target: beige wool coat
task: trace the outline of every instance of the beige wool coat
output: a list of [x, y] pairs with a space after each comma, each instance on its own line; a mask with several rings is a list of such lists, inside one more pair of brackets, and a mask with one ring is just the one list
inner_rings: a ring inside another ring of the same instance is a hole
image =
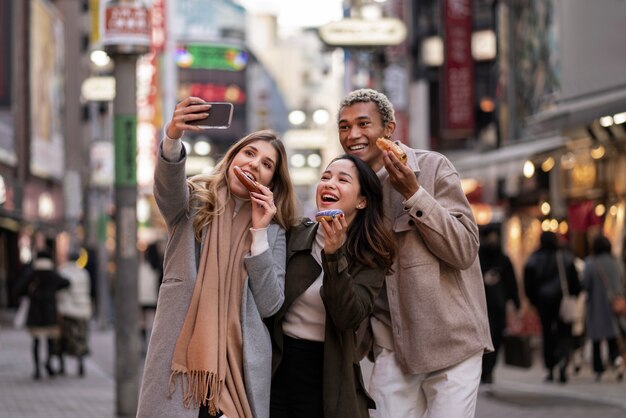
[[[165, 253], [163, 282], [160, 288], [155, 319], [145, 363], [137, 414], [137, 418], [198, 418], [199, 408], [184, 408], [182, 398], [182, 391], [179, 383], [171, 399], [168, 398], [171, 362], [177, 338], [182, 327], [193, 291], [197, 273], [196, 260], [196, 246], [193, 225], [193, 214], [187, 211], [189, 195], [184, 168], [186, 155], [183, 147], [180, 162], [168, 162], [162, 158], [162, 149], [160, 145], [155, 175], [155, 198], [168, 227], [168, 240]], [[285, 231], [276, 224], [269, 224], [268, 229], [269, 250], [257, 255], [244, 257], [244, 263], [248, 274], [242, 295], [241, 314], [243, 342], [244, 381], [247, 398], [255, 418], [269, 418], [269, 400], [271, 380], [271, 364], [272, 352], [270, 334], [262, 320], [276, 313], [283, 303], [286, 248]]]
[[420, 185], [415, 205], [404, 208], [404, 198], [391, 186], [384, 166], [378, 174], [383, 184], [385, 218], [392, 228], [397, 245], [397, 253], [393, 273], [386, 277], [386, 292], [390, 308], [395, 353], [404, 371], [413, 375], [436, 371], [456, 364], [480, 352], [493, 350], [489, 329], [484, 288], [478, 257], [479, 240], [478, 229], [468, 202], [461, 188], [459, 175], [447, 158], [436, 152], [412, 149], [400, 144], [407, 154], [409, 166], [414, 170]]

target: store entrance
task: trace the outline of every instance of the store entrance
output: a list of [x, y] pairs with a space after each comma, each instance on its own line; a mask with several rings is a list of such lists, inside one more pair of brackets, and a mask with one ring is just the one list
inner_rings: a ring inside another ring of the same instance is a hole
[[18, 307], [18, 300], [13, 290], [22, 272], [22, 267], [19, 261], [18, 248], [18, 235], [16, 232], [2, 228], [0, 228], [0, 309]]

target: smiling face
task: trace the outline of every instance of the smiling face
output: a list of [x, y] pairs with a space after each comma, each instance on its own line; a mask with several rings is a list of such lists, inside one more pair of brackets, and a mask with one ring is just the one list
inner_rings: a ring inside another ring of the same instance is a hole
[[345, 159], [340, 159], [331, 163], [326, 169], [322, 175], [316, 191], [316, 202], [318, 210], [341, 209], [344, 213], [347, 223], [350, 224], [356, 215], [357, 211], [366, 207], [367, 202], [365, 197], [361, 195], [359, 179], [357, 169], [352, 161]]
[[347, 106], [340, 110], [338, 121], [338, 129], [340, 142], [345, 152], [361, 159], [367, 163], [374, 171], [378, 171], [383, 165], [382, 152], [376, 145], [376, 140], [380, 137], [390, 137], [395, 128], [395, 122], [391, 121], [384, 127], [381, 115], [375, 103], [371, 102], [358, 102], [350, 106]]
[[236, 196], [242, 198], [249, 198], [250, 193], [238, 179], [234, 173], [234, 166], [239, 166], [249, 177], [265, 186], [270, 187], [275, 171], [278, 159], [278, 154], [275, 148], [267, 141], [259, 140], [250, 143], [243, 147], [234, 157], [228, 169], [228, 182], [231, 192]]

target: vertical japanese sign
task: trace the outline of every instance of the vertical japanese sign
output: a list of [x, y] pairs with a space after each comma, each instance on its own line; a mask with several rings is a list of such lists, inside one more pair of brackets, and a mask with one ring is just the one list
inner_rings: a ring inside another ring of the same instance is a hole
[[166, 40], [166, 17], [165, 0], [153, 0], [151, 12], [151, 27], [152, 33], [151, 46], [152, 52], [158, 54], [163, 53]]
[[13, 27], [11, 23], [11, 3], [7, 0], [0, 0], [0, 107], [11, 107], [11, 77], [12, 51], [11, 32]]
[[442, 80], [442, 137], [446, 139], [459, 139], [472, 134], [474, 129], [474, 106], [473, 61], [471, 53], [472, 18], [472, 0], [443, 0], [444, 35], [444, 64], [442, 68], [443, 75]]
[[115, 185], [120, 186], [135, 186], [137, 183], [136, 166], [137, 146], [136, 138], [137, 126], [137, 119], [135, 115], [116, 115], [114, 122], [115, 154]]
[[12, 102], [12, 67], [13, 61], [12, 57], [14, 49], [12, 35], [13, 26], [12, 19], [12, 2], [8, 0], [0, 0], [0, 161], [12, 164], [15, 164], [17, 160], [13, 120], [13, 115], [11, 110]]
[[40, 0], [30, 0], [29, 43], [30, 122], [31, 140], [30, 170], [34, 175], [63, 179], [65, 162], [63, 123], [65, 82], [64, 28], [62, 16], [51, 2]]

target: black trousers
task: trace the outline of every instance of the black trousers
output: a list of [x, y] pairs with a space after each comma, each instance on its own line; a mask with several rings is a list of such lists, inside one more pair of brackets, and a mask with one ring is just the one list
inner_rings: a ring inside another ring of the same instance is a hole
[[209, 413], [208, 406], [201, 406], [199, 412], [198, 418], [212, 418], [221, 417], [223, 413], [219, 412], [216, 414], [218, 415], [212, 415]]
[[[605, 371], [605, 368], [602, 360], [601, 351], [601, 344], [602, 340], [593, 341], [593, 370], [597, 373], [601, 373]], [[609, 351], [609, 356], [610, 366], [612, 367], [616, 359], [619, 355], [619, 350], [616, 338], [608, 338], [607, 343]]]
[[323, 418], [323, 369], [324, 343], [312, 341], [296, 339], [284, 336], [284, 347], [282, 361], [272, 381], [270, 408], [270, 418]]
[[542, 327], [543, 347], [544, 364], [546, 369], [550, 371], [558, 365], [564, 369], [567, 365], [569, 361], [572, 341], [571, 324], [564, 323], [559, 317], [559, 304], [553, 304], [551, 305], [538, 307], [538, 310]]
[[503, 329], [494, 327], [489, 329], [491, 329], [491, 333], [492, 343], [494, 347], [494, 351], [483, 355], [481, 380], [484, 383], [491, 383], [493, 371], [497, 362], [497, 357], [501, 347], [503, 338]]

